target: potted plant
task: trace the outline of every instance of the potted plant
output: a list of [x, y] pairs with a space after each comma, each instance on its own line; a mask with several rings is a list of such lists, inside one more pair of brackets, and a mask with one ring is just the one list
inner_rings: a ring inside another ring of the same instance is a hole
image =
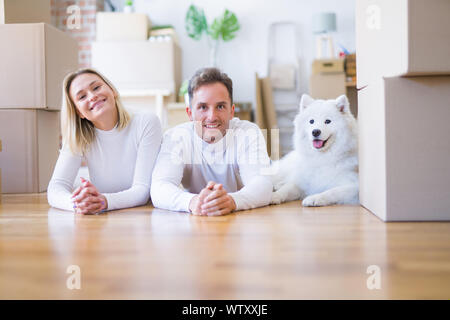
[[240, 28], [238, 20], [235, 14], [227, 9], [225, 9], [223, 15], [214, 19], [212, 24], [208, 25], [204, 10], [193, 5], [191, 5], [186, 13], [185, 25], [188, 36], [195, 40], [200, 40], [204, 34], [206, 34], [209, 48], [210, 48], [210, 65], [215, 67], [217, 64], [217, 48], [221, 38], [224, 41], [229, 41], [235, 38], [237, 32]]
[[133, 4], [133, 0], [126, 0], [124, 5], [123, 12], [126, 13], [130, 13], [134, 12]]
[[189, 103], [189, 99], [188, 92], [189, 80], [184, 80], [181, 86], [180, 87], [178, 95], [179, 97], [179, 102], [185, 102], [187, 106]]

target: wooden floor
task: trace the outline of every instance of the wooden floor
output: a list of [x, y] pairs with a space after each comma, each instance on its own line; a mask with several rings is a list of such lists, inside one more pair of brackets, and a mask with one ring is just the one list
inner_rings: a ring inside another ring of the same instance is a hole
[[[0, 299], [7, 299], [119, 299], [373, 299], [450, 299], [450, 223], [385, 223], [360, 206], [342, 206], [318, 208], [302, 208], [299, 201], [218, 217], [195, 217], [187, 214], [154, 209], [149, 206], [111, 212], [96, 216], [81, 216], [49, 208], [45, 195], [3, 195], [0, 205]], [[71, 275], [65, 272], [70, 265], [79, 265], [81, 273], [81, 290], [69, 290], [65, 283]], [[367, 269], [371, 264], [380, 267], [381, 289], [368, 290], [367, 285]]]

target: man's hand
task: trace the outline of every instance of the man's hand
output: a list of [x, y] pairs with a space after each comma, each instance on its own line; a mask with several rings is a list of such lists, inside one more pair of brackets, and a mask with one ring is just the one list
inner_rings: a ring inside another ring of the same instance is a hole
[[199, 194], [193, 197], [190, 202], [189, 207], [190, 212], [195, 215], [204, 215], [201, 211], [201, 206], [204, 202], [204, 200], [209, 194], [213, 192], [213, 188], [215, 184], [214, 182], [210, 181], [205, 188], [202, 189]]
[[90, 182], [82, 178], [81, 177], [82, 185], [75, 190], [72, 195], [72, 200], [74, 204], [74, 208], [76, 213], [83, 214], [94, 214], [102, 211], [103, 210], [107, 209], [107, 202], [106, 197], [99, 193], [96, 187]]
[[229, 213], [236, 209], [236, 205], [233, 198], [229, 195], [225, 189], [224, 189], [222, 184], [215, 184], [211, 193], [205, 198], [201, 207], [201, 213], [209, 216], [224, 215]]

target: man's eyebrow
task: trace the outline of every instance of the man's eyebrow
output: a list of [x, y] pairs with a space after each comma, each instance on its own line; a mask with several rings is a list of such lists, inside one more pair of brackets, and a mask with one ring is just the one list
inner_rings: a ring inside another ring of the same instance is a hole
[[[91, 82], [88, 87], [89, 87], [97, 81], [98, 80], [95, 80]], [[82, 89], [80, 90], [76, 93], [76, 96], [81, 92], [85, 89]]]
[[[221, 105], [229, 103], [226, 101], [218, 101], [220, 102], [216, 102], [215, 105]], [[196, 105], [208, 105], [208, 103], [206, 102], [197, 102]]]

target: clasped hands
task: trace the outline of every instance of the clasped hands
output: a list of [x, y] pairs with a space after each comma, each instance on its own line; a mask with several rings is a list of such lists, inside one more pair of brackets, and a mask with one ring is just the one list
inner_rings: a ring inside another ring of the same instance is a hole
[[193, 215], [204, 215], [213, 216], [224, 215], [229, 213], [236, 209], [236, 205], [233, 199], [227, 192], [223, 187], [223, 185], [212, 181], [210, 181], [205, 188], [202, 189], [199, 194], [194, 196], [191, 200], [189, 205], [189, 209]]
[[106, 197], [99, 193], [97, 189], [91, 182], [81, 178], [81, 184], [78, 188], [73, 191], [71, 199], [74, 205], [73, 207], [76, 213], [83, 214], [95, 214], [107, 209], [108, 205], [107, 202]]

